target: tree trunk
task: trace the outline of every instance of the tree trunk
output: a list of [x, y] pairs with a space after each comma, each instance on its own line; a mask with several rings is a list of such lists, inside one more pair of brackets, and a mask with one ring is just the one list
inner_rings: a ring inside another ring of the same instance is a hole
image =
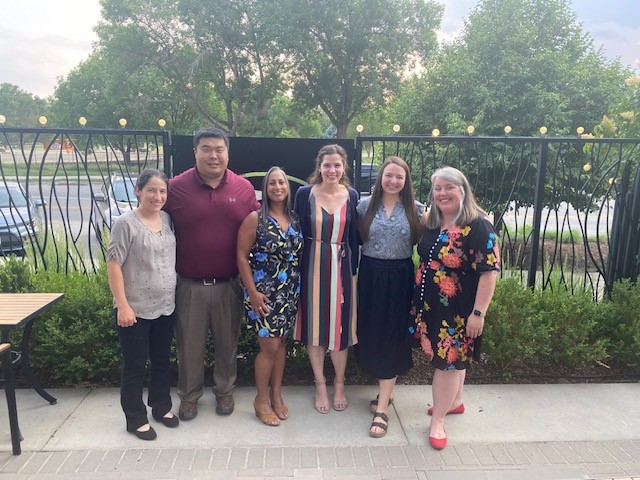
[[349, 124], [348, 120], [338, 125], [336, 125], [337, 131], [336, 138], [347, 138], [347, 131]]

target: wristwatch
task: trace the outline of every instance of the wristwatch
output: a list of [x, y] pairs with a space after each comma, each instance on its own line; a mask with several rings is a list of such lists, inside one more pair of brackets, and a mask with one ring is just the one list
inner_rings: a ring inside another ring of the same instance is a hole
[[485, 315], [485, 313], [479, 310], [475, 309], [474, 309], [472, 313], [477, 316], [480, 317], [484, 317]]

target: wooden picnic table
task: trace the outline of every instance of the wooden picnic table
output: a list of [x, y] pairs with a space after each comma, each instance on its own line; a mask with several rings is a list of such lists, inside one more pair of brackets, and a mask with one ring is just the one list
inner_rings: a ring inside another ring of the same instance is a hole
[[10, 331], [24, 327], [22, 338], [20, 345], [21, 362], [28, 380], [31, 385], [38, 394], [52, 405], [56, 403], [57, 399], [47, 393], [35, 378], [31, 369], [29, 354], [29, 342], [33, 325], [32, 319], [40, 313], [59, 301], [64, 297], [64, 293], [0, 293], [0, 329], [2, 333], [2, 342], [6, 342]]

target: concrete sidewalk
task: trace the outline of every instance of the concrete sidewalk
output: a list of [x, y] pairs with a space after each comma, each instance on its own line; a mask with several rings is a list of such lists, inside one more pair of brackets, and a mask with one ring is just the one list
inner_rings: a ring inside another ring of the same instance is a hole
[[[254, 415], [252, 405], [254, 388], [238, 388], [234, 415], [223, 417], [215, 415], [213, 395], [208, 390], [199, 403], [199, 417], [172, 430], [150, 420], [159, 435], [156, 441], [145, 442], [126, 432], [117, 389], [55, 389], [50, 391], [59, 401], [51, 406], [30, 389], [17, 391], [23, 454], [12, 456], [6, 407], [0, 404], [0, 477], [19, 479], [101, 479], [318, 478], [455, 480], [496, 479], [626, 479], [640, 476], [640, 384], [470, 385], [465, 390], [466, 414], [447, 417], [448, 447], [439, 452], [429, 446], [427, 436], [429, 420], [425, 412], [431, 401], [431, 386], [397, 386], [386, 437], [377, 440], [367, 435], [371, 417], [367, 406], [376, 393], [375, 386], [347, 386], [349, 409], [322, 415], [313, 410], [313, 387], [285, 387], [283, 394], [291, 416], [278, 427], [264, 426]], [[174, 391], [174, 414], [179, 402]]]

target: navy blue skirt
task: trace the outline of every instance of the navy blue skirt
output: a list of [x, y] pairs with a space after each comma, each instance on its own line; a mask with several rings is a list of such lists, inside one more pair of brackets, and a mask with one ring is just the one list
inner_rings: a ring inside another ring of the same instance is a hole
[[414, 283], [414, 266], [411, 259], [385, 260], [362, 256], [358, 274], [358, 304], [357, 331], [358, 343], [355, 350], [359, 365], [362, 371], [378, 379], [390, 379], [407, 372], [413, 366], [411, 349], [407, 342], [408, 327], [411, 321], [410, 308]]

